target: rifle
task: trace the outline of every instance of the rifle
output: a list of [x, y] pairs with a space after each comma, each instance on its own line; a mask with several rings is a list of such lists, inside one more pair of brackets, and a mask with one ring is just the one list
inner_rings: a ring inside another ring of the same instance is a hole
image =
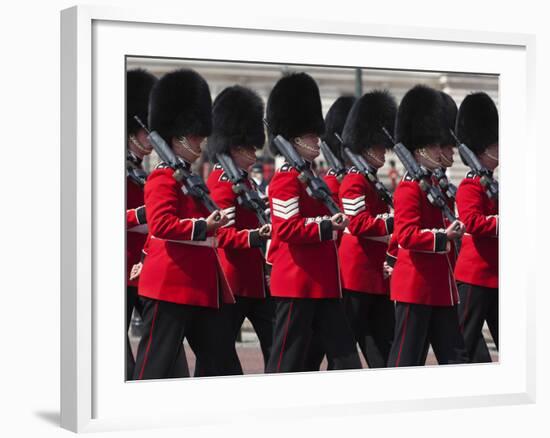
[[145, 185], [147, 174], [138, 164], [138, 158], [129, 150], [127, 150], [126, 159], [126, 173], [129, 178], [138, 185], [142, 187]]
[[133, 117], [143, 129], [145, 129], [148, 135], [148, 139], [159, 156], [161, 160], [174, 170], [173, 177], [176, 180], [183, 183], [182, 191], [198, 199], [206, 208], [210, 213], [220, 209], [209, 196], [209, 190], [203, 180], [199, 175], [193, 173], [185, 167], [184, 161], [175, 155], [173, 151], [157, 131], [150, 131], [144, 124], [137, 115]]
[[[325, 204], [331, 215], [342, 213], [339, 207], [333, 200], [331, 191], [323, 180], [319, 177], [315, 176], [305, 161], [296, 151], [290, 142], [280, 135], [274, 137], [273, 142], [278, 150], [292, 167], [296, 168], [300, 174], [298, 178], [307, 186], [306, 190], [308, 194], [314, 198], [319, 200]], [[264, 123], [267, 129], [270, 130], [268, 123], [264, 119]]]
[[344, 166], [332, 151], [325, 141], [321, 140], [320, 145], [321, 150], [326, 160], [329, 165], [336, 173], [336, 177], [340, 179], [345, 174], [346, 170]]
[[354, 153], [347, 147], [345, 147], [342, 139], [336, 132], [335, 135], [342, 145], [344, 154], [347, 158], [374, 186], [376, 191], [382, 200], [391, 208], [393, 208], [393, 202], [391, 193], [388, 190], [379, 180], [372, 166], [367, 162], [363, 156]]
[[243, 172], [237, 168], [231, 157], [226, 154], [220, 153], [215, 156], [233, 185], [233, 190], [237, 195], [237, 202], [244, 207], [254, 212], [258, 219], [260, 225], [265, 225], [270, 223], [267, 211], [267, 207], [256, 191], [251, 189], [246, 183], [246, 178]]
[[382, 127], [383, 130], [386, 135], [394, 144], [394, 148], [393, 149], [400, 160], [403, 164], [406, 170], [414, 180], [418, 181], [421, 190], [426, 193], [427, 198], [431, 204], [435, 206], [441, 210], [445, 216], [451, 223], [455, 221], [456, 217], [449, 207], [443, 194], [439, 188], [431, 184], [430, 175], [427, 170], [418, 165], [418, 164], [409, 150], [401, 143], [396, 144], [393, 138], [386, 128]]
[[433, 173], [436, 178], [438, 182], [439, 187], [441, 188], [445, 195], [448, 199], [453, 200], [456, 198], [457, 187], [449, 181], [447, 177], [443, 168], [436, 168]]
[[455, 140], [460, 155], [469, 168], [478, 176], [480, 177], [480, 182], [485, 189], [489, 198], [494, 199], [498, 199], [499, 190], [498, 181], [494, 179], [490, 171], [481, 164], [478, 158], [469, 147], [462, 143], [459, 140], [452, 129], [450, 129], [451, 134]]

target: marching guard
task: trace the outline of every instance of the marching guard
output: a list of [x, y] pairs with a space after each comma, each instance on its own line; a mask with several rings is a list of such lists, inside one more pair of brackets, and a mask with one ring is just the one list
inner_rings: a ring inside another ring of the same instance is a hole
[[[455, 271], [456, 279], [460, 282], [459, 291], [461, 302], [459, 308], [460, 324], [467, 350], [472, 362], [491, 362], [491, 357], [482, 334], [483, 323], [486, 321], [493, 339], [498, 349], [498, 246], [499, 224], [498, 199], [490, 199], [478, 176], [470, 171], [459, 186], [457, 194], [457, 205], [460, 217], [466, 228]], [[461, 104], [457, 117], [456, 132], [459, 139], [475, 153], [480, 163], [492, 173], [498, 165], [498, 111], [492, 99], [485, 93], [479, 92], [468, 95]]]
[[[231, 309], [234, 342], [237, 337], [245, 318], [250, 320], [259, 338], [265, 366], [270, 355], [273, 333], [273, 310], [265, 281], [264, 265], [265, 260], [261, 250], [271, 233], [271, 225], [267, 224], [260, 227], [259, 221], [254, 212], [239, 203], [232, 182], [220, 163], [214, 166], [207, 182], [212, 198], [228, 217], [229, 222], [217, 230], [218, 250], [222, 267], [236, 299], [236, 303]], [[263, 148], [265, 141], [263, 120], [264, 106], [260, 97], [250, 89], [236, 85], [224, 89], [215, 100], [213, 106], [213, 131], [208, 139], [207, 148], [212, 161], [217, 163], [216, 154], [227, 154], [239, 170], [244, 173], [248, 190], [256, 190], [246, 173], [256, 161], [255, 150]]]
[[[337, 159], [342, 163], [344, 162], [342, 155], [342, 148], [339, 140], [334, 134], [342, 135], [343, 129], [348, 115], [356, 99], [354, 96], [340, 96], [331, 106], [328, 111], [325, 118], [325, 131], [321, 138], [328, 146]], [[339, 175], [339, 169], [335, 169], [331, 167], [327, 171], [324, 180], [334, 196], [335, 201], [340, 204], [338, 195], [341, 181], [344, 175]]]
[[[442, 179], [445, 180], [445, 185], [442, 185], [442, 181], [436, 181], [441, 190], [442, 194], [444, 195], [448, 205], [452, 212], [456, 212], [456, 187], [449, 181], [447, 173], [447, 169], [451, 168], [454, 162], [454, 151], [456, 144], [452, 132], [455, 126], [457, 113], [457, 105], [450, 95], [441, 91], [440, 92], [443, 102], [443, 118], [442, 122], [443, 130], [441, 144], [441, 160]], [[450, 250], [448, 254], [453, 271], [456, 265], [459, 244], [457, 245], [458, 240], [450, 240]]]
[[[127, 152], [127, 166], [126, 191], [127, 195], [126, 226], [127, 230], [126, 239], [126, 259], [127, 269], [126, 274], [127, 284], [126, 307], [126, 335], [128, 333], [134, 308], [138, 303], [137, 279], [131, 279], [132, 267], [141, 262], [143, 248], [146, 242], [147, 232], [143, 188], [145, 181], [145, 173], [142, 167], [142, 159], [151, 153], [152, 147], [147, 139], [147, 134], [144, 129], [140, 127], [132, 116], [137, 115], [143, 119], [147, 118], [150, 91], [157, 80], [155, 76], [142, 69], [135, 69], [127, 72], [127, 88], [126, 92], [127, 100], [127, 133], [128, 137]], [[135, 362], [128, 338], [126, 350], [126, 379], [132, 379]]]
[[[313, 332], [319, 333], [319, 338], [329, 359], [333, 361], [335, 369], [357, 368], [361, 367], [352, 333], [344, 313], [334, 232], [345, 228], [348, 220], [340, 213], [329, 217], [328, 210], [323, 203], [309, 195], [296, 169], [285, 163], [275, 174], [270, 184], [268, 193], [272, 217], [272, 238], [267, 258], [272, 267], [271, 276], [271, 294], [275, 302], [274, 341], [266, 372], [304, 371], [309, 341]], [[270, 136], [280, 135], [289, 140], [297, 153], [310, 163], [320, 154], [319, 137], [324, 131], [319, 90], [315, 81], [306, 73], [294, 73], [283, 76], [272, 89], [267, 103], [266, 116], [270, 129]]]
[[[339, 249], [342, 283], [344, 290], [344, 301], [348, 320], [354, 332], [356, 340], [370, 368], [377, 368], [386, 366], [394, 334], [395, 319], [393, 302], [389, 298], [389, 281], [384, 272], [384, 263], [389, 240], [393, 231], [394, 218], [388, 205], [377, 192], [373, 183], [353, 165], [348, 171], [342, 182], [340, 189], [340, 198], [346, 215], [349, 219], [349, 224], [344, 232]], [[382, 131], [382, 127], [393, 133], [397, 108], [396, 100], [386, 91], [374, 91], [364, 95], [354, 104], [348, 117], [343, 132], [344, 145], [354, 153], [363, 156], [374, 172], [385, 164], [385, 151], [394, 145]]]
[[[340, 96], [330, 107], [325, 117], [325, 131], [321, 138], [327, 145], [334, 156], [342, 163], [344, 162], [342, 155], [342, 149], [340, 141], [335, 134], [341, 136], [348, 114], [356, 99], [354, 96]], [[318, 371], [320, 367], [325, 354], [318, 336], [314, 333], [310, 343], [308, 355], [306, 359], [306, 371]], [[323, 178], [330, 190], [336, 203], [340, 206], [340, 201], [338, 195], [341, 181], [344, 175], [339, 175], [339, 170], [330, 167]], [[341, 240], [342, 232], [338, 232], [337, 245], [339, 245]], [[328, 363], [328, 369], [332, 369], [334, 364]]]
[[[399, 248], [391, 279], [391, 299], [396, 301], [396, 318], [395, 333], [388, 363], [389, 367], [423, 365], [426, 345], [430, 341], [439, 364], [464, 363], [468, 360], [459, 326], [457, 309], [458, 293], [453, 271], [449, 256], [450, 240], [461, 238], [465, 227], [459, 220], [447, 226], [442, 211], [430, 202], [419, 181], [406, 174], [394, 193], [394, 238]], [[429, 172], [441, 166], [441, 145], [443, 126], [443, 100], [439, 92], [426, 86], [419, 85], [406, 92], [399, 107], [396, 124], [396, 140], [404, 145], [413, 155], [417, 162]]]
[[[441, 151], [441, 171], [440, 175], [442, 180], [435, 182], [440, 188], [449, 208], [452, 212], [456, 212], [456, 187], [448, 180], [447, 170], [454, 164], [454, 149], [456, 145], [452, 133], [454, 131], [458, 107], [451, 96], [444, 92], [440, 91], [443, 107]], [[453, 271], [456, 265], [458, 250], [459, 246], [455, 240], [449, 240], [450, 248], [448, 255]], [[429, 350], [429, 342], [427, 342], [425, 348], [424, 361], [425, 363]], [[446, 226], [451, 225], [446, 218]]]
[[[186, 337], [201, 366], [201, 375], [211, 376], [242, 373], [231, 334], [232, 330], [229, 320], [221, 317], [221, 308], [235, 301], [219, 263], [214, 245], [215, 230], [229, 221], [224, 212], [216, 211], [209, 214], [205, 206], [183, 189], [182, 183], [174, 178], [174, 170], [161, 162], [148, 178], [144, 192], [146, 215], [150, 237], [138, 287], [143, 306], [144, 334], [139, 345], [134, 374], [135, 380], [173, 377], [175, 364]], [[166, 74], [153, 86], [150, 100], [149, 123], [150, 131], [156, 131], [188, 168], [200, 155], [205, 138], [211, 133], [212, 122], [210, 90], [205, 80], [193, 70], [180, 69]]]

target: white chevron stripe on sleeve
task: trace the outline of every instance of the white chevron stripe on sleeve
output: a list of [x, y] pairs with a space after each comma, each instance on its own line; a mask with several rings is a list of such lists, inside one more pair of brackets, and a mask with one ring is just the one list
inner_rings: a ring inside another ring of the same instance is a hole
[[348, 209], [344, 204], [344, 213], [349, 216], [354, 216], [366, 210], [366, 207], [363, 205], [356, 209]]
[[287, 219], [295, 215], [299, 212], [299, 208], [297, 207], [288, 211], [286, 211], [280, 210], [274, 207], [274, 208], [272, 212], [272, 215], [286, 220]]
[[284, 207], [286, 207], [292, 204], [297, 203], [298, 203], [299, 197], [294, 197], [287, 200], [282, 200], [275, 198], [272, 199], [272, 202], [274, 206], [276, 205]]
[[353, 205], [349, 204], [342, 204], [343, 206], [349, 210], [356, 210], [360, 208], [365, 206], [365, 202], [363, 200], [362, 202], [358, 202], [358, 203]]
[[288, 212], [297, 208], [299, 208], [298, 203], [299, 202], [296, 202], [292, 204], [284, 207], [276, 204], [273, 204], [273, 208], [274, 212], [276, 210], [282, 213], [288, 213]]
[[365, 203], [364, 202], [365, 198], [365, 195], [364, 195], [351, 199], [353, 198], [342, 198], [342, 203], [351, 206], [355, 205], [361, 202]]

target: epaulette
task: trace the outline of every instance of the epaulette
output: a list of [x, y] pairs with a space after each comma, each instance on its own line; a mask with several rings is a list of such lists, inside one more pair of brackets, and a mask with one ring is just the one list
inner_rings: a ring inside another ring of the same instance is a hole
[[288, 172], [294, 168], [290, 165], [291, 164], [285, 163], [277, 170], [280, 172]]
[[353, 166], [348, 169], [348, 174], [358, 174], [361, 172], [354, 166]]
[[475, 178], [476, 174], [474, 171], [469, 171], [466, 175], [465, 179], [466, 178], [471, 178], [469, 179]]
[[327, 171], [326, 175], [329, 176], [337, 176], [337, 175], [336, 171], [332, 168], [331, 168]]
[[404, 175], [403, 180], [404, 181], [414, 181], [414, 179], [408, 172]]

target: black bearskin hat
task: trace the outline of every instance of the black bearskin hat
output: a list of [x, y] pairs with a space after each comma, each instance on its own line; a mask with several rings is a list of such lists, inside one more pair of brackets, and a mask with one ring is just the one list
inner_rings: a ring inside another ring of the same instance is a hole
[[143, 69], [135, 69], [127, 72], [126, 81], [126, 101], [127, 123], [127, 135], [136, 134], [141, 127], [133, 117], [137, 115], [144, 123], [147, 123], [148, 117], [148, 113], [149, 97], [152, 89], [157, 80], [155, 76]]
[[[312, 77], [305, 73], [292, 73], [284, 76], [276, 83], [269, 96], [266, 109], [266, 119], [269, 125], [270, 140], [277, 135], [281, 135], [289, 141], [293, 138], [308, 133], [323, 134], [325, 129], [318, 86]], [[271, 144], [274, 155], [278, 153], [275, 147]]]
[[158, 132], [164, 140], [170, 144], [172, 137], [178, 137], [192, 135], [207, 137], [211, 133], [212, 123], [212, 105], [210, 91], [207, 83], [202, 76], [192, 70], [186, 69], [181, 69], [165, 74], [153, 87], [151, 94], [149, 112], [149, 128]]
[[443, 99], [443, 124], [444, 122], [443, 138], [441, 144], [444, 145], [451, 145], [455, 146], [456, 144], [455, 140], [450, 131], [450, 130], [454, 130], [456, 121], [457, 113], [457, 106], [455, 102], [450, 95], [446, 93], [441, 91], [441, 95]]
[[475, 154], [480, 154], [490, 145], [498, 142], [499, 135], [498, 128], [498, 112], [495, 103], [486, 93], [480, 92], [470, 94], [465, 98], [460, 106], [456, 122], [456, 133], [461, 142], [470, 148]]
[[321, 139], [326, 143], [337, 158], [342, 162], [342, 150], [340, 142], [334, 134], [342, 135], [346, 119], [356, 99], [354, 96], [340, 96], [331, 106], [326, 115], [325, 120], [325, 131]]
[[373, 91], [365, 94], [355, 102], [346, 121], [343, 133], [344, 144], [354, 152], [359, 154], [365, 149], [377, 145], [383, 145], [387, 148], [393, 148], [393, 143], [383, 131], [382, 126], [391, 134], [394, 129], [397, 107], [394, 97], [387, 90], [381, 91]]
[[214, 160], [217, 153], [226, 153], [231, 146], [253, 146], [258, 149], [262, 148], [265, 142], [263, 119], [264, 107], [262, 99], [253, 90], [236, 85], [224, 89], [216, 98], [213, 104], [212, 115], [212, 134], [208, 139], [207, 148], [210, 158]]
[[396, 123], [395, 136], [396, 142], [402, 142], [410, 151], [432, 144], [441, 144], [443, 137], [443, 99], [439, 91], [423, 85], [417, 85], [405, 94], [399, 106]]

